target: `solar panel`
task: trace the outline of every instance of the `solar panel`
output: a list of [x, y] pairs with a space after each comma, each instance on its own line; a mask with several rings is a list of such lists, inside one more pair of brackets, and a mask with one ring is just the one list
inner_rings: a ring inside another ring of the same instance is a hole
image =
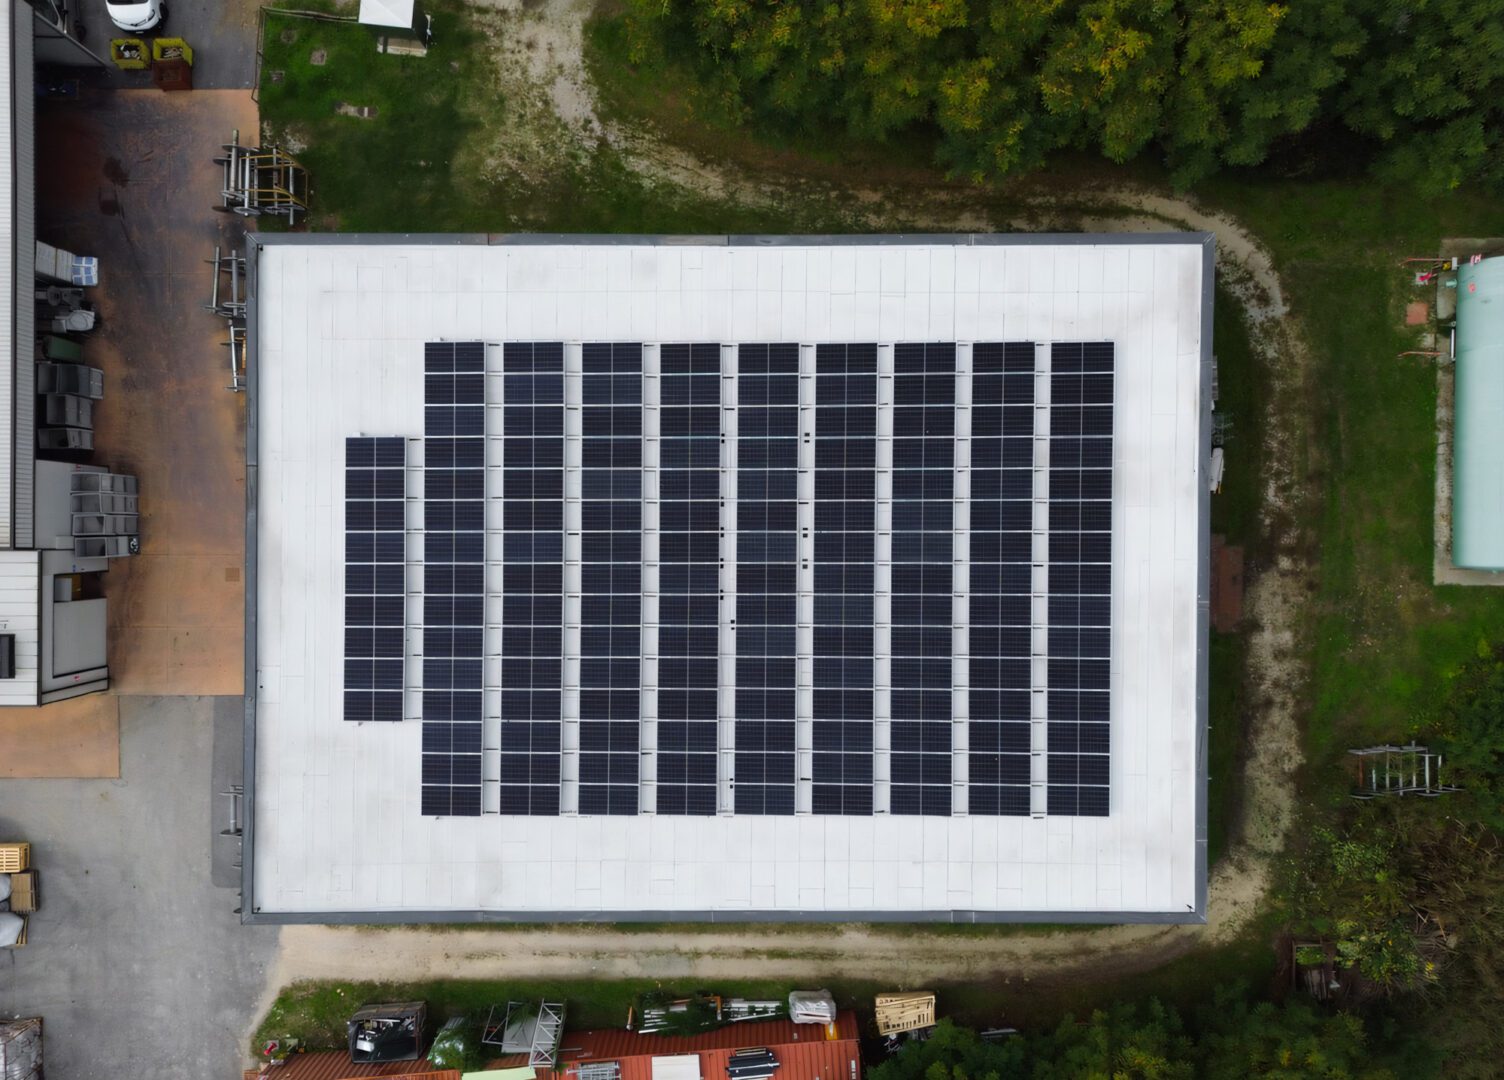
[[720, 467], [721, 389], [720, 345], [713, 344], [665, 344], [660, 347], [659, 474], [660, 479], [657, 767], [657, 813], [669, 815], [711, 815], [717, 811], [721, 471]]
[[1114, 377], [1114, 349], [1112, 343], [1053, 343], [1050, 354], [1050, 528], [1049, 535], [1047, 811], [1052, 815], [1105, 816], [1109, 810], [1109, 732], [1112, 452]]
[[875, 344], [823, 344], [816, 347], [815, 484], [812, 771], [812, 809], [815, 814], [867, 815], [872, 813], [873, 659], [877, 349]]
[[560, 806], [560, 749], [562, 718], [564, 493], [564, 386], [562, 345], [554, 343], [507, 343], [503, 349], [502, 595], [500, 727], [500, 810], [503, 814], [557, 816]]
[[922, 344], [901, 343], [894, 346], [891, 590], [891, 706], [890, 813], [907, 815], [948, 816], [952, 813], [951, 735], [952, 703], [955, 416], [956, 349], [954, 343]]
[[739, 815], [789, 815], [795, 811], [795, 780], [799, 407], [799, 347], [795, 344], [743, 344], [738, 349], [737, 460], [737, 525], [735, 809]]
[[484, 415], [485, 348], [482, 342], [440, 342], [425, 345], [423, 708], [422, 814], [477, 817], [481, 811], [481, 746], [485, 552]]
[[398, 437], [350, 437], [345, 444], [345, 603], [343, 719], [347, 721], [400, 721], [403, 717], [405, 634], [405, 439]]
[[969, 703], [968, 804], [972, 815], [1028, 815], [1031, 808], [1031, 706], [1033, 470], [1035, 347], [1032, 343], [977, 343], [972, 352], [970, 494]]
[[589, 815], [635, 815], [638, 811], [640, 702], [642, 639], [642, 352], [640, 344], [586, 344], [582, 351], [582, 430], [581, 571], [579, 813]]

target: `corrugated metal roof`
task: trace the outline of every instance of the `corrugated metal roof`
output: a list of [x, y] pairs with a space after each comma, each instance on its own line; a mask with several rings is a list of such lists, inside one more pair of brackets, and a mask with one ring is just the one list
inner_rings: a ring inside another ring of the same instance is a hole
[[[539, 1072], [539, 1080], [577, 1080], [572, 1066], [591, 1061], [618, 1061], [621, 1069], [621, 1080], [653, 1080], [652, 1058], [680, 1054], [698, 1054], [702, 1080], [727, 1080], [726, 1065], [734, 1051], [761, 1046], [772, 1050], [780, 1065], [772, 1080], [860, 1080], [859, 1030], [854, 1012], [840, 1012], [831, 1032], [821, 1025], [796, 1024], [786, 1019], [733, 1024], [694, 1036], [641, 1034], [623, 1029], [567, 1032], [561, 1041], [556, 1072]], [[525, 1060], [525, 1055], [517, 1055], [491, 1063], [493, 1069]]]
[[442, 1069], [426, 1061], [408, 1061], [379, 1064], [351, 1064], [347, 1051], [324, 1051], [292, 1055], [281, 1065], [267, 1068], [264, 1073], [257, 1070], [246, 1070], [243, 1080], [257, 1080], [263, 1076], [271, 1080], [354, 1080], [366, 1077], [385, 1077], [391, 1080], [411, 1080], [416, 1077], [422, 1080], [461, 1080], [460, 1071]]

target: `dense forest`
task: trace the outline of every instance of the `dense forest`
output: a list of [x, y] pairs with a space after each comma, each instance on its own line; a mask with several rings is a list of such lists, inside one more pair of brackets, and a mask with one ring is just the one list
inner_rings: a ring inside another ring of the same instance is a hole
[[1088, 150], [1120, 163], [1148, 153], [1162, 158], [1179, 186], [1191, 185], [1224, 166], [1255, 166], [1292, 144], [1369, 166], [1379, 175], [1434, 192], [1504, 178], [1504, 0], [1038, 0], [629, 0], [636, 40], [693, 60], [710, 90], [745, 117], [810, 133], [838, 131], [877, 141], [920, 126], [937, 133], [939, 162], [958, 175], [985, 179], [1037, 169], [1054, 150]]

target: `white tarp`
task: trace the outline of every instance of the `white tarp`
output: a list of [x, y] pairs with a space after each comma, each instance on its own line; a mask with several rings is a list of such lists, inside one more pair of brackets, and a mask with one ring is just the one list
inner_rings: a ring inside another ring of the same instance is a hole
[[836, 1006], [832, 995], [827, 989], [817, 991], [794, 991], [789, 994], [789, 1016], [793, 1023], [824, 1024], [834, 1023], [836, 1016]]

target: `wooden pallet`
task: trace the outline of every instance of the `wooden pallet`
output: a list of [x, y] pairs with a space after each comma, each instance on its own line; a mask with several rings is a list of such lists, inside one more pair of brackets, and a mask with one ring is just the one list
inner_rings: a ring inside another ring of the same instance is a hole
[[30, 846], [28, 842], [6, 842], [0, 844], [0, 873], [17, 873], [30, 868]]
[[876, 1021], [879, 1033], [884, 1035], [920, 1029], [934, 1025], [936, 1021], [936, 1002], [934, 993], [922, 992], [879, 994], [876, 999]]

